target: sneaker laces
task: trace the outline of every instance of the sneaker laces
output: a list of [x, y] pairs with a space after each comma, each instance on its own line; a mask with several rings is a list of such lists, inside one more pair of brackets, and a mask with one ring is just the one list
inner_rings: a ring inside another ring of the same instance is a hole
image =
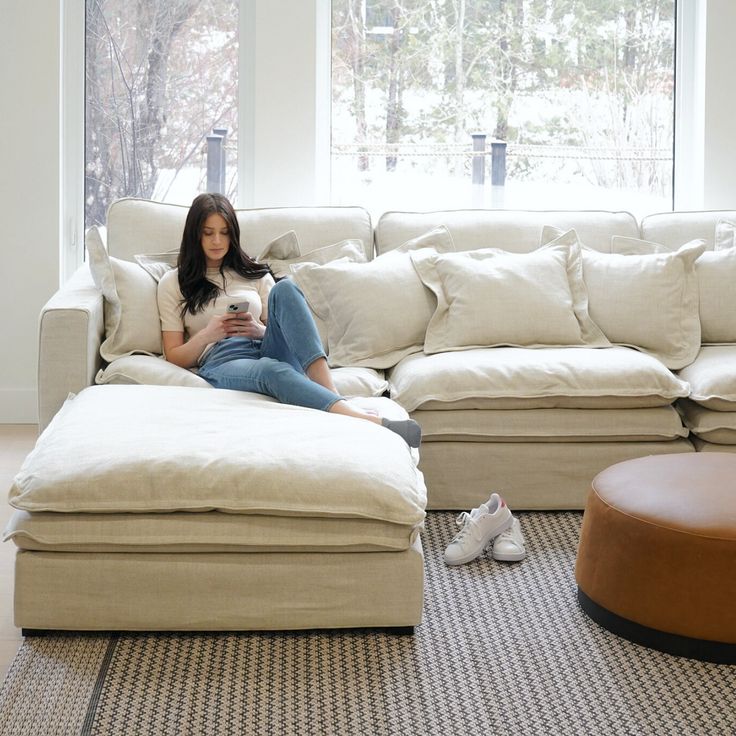
[[474, 509], [469, 513], [464, 511], [457, 516], [455, 522], [457, 526], [462, 528], [460, 531], [451, 542], [462, 542], [475, 525], [475, 520], [482, 512], [481, 507]]

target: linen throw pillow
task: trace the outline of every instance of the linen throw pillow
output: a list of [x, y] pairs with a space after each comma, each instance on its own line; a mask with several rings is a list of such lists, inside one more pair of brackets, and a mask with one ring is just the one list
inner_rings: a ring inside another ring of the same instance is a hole
[[87, 232], [86, 241], [90, 270], [95, 284], [104, 296], [105, 339], [100, 348], [101, 357], [110, 362], [123, 356], [135, 354], [160, 355], [162, 350], [160, 322], [156, 294], [158, 285], [148, 274], [136, 264], [109, 256], [98, 229], [94, 226]]
[[538, 347], [549, 346], [608, 346], [609, 342], [587, 314], [587, 296], [583, 282], [579, 247], [575, 241], [570, 245], [562, 243], [546, 246], [530, 253], [512, 253], [494, 248], [447, 254], [411, 253], [412, 260], [422, 281], [437, 296], [437, 308], [428, 325], [424, 349], [427, 354], [456, 350], [498, 346]]
[[[701, 343], [706, 344], [724, 344], [736, 342], [736, 257], [736, 242], [733, 237], [736, 233], [736, 225], [722, 219], [716, 227], [715, 251], [706, 250], [695, 260], [695, 271], [697, 276], [699, 297], [699, 313], [701, 328]], [[612, 236], [612, 252], [634, 254], [659, 253], [673, 253], [672, 249], [662, 244], [637, 239]]]
[[696, 272], [698, 277], [700, 300], [700, 315], [702, 334], [702, 342], [706, 344], [726, 344], [736, 342], [736, 223], [721, 219], [716, 225], [715, 250], [703, 253], [696, 262]]
[[719, 220], [716, 225], [714, 242], [716, 251], [727, 249], [736, 248], [736, 223], [726, 220]]
[[436, 305], [432, 292], [423, 285], [410, 260], [410, 250], [432, 247], [441, 253], [455, 248], [447, 228], [440, 226], [367, 263], [343, 261], [322, 265], [307, 263], [292, 266], [293, 278], [304, 294], [312, 310], [325, 324], [327, 329], [328, 361], [331, 366], [362, 366], [380, 369], [394, 366], [402, 357], [422, 350], [425, 332]]
[[266, 247], [259, 258], [260, 261], [281, 260], [297, 257], [301, 254], [299, 241], [295, 231], [290, 230], [270, 242]]
[[165, 273], [177, 266], [179, 248], [173, 250], [161, 253], [143, 254], [134, 255], [135, 261], [148, 273], [152, 276], [154, 280], [158, 283]]
[[367, 261], [362, 241], [358, 239], [347, 239], [336, 243], [315, 249], [305, 254], [298, 255], [283, 259], [267, 258], [262, 255], [258, 261], [268, 263], [274, 275], [278, 278], [290, 276], [292, 272], [291, 267], [302, 263], [314, 263], [321, 265], [340, 259], [347, 259], [352, 262], [363, 263]]
[[657, 358], [671, 369], [681, 368], [693, 361], [697, 355], [701, 341], [698, 287], [695, 263], [706, 247], [705, 240], [696, 240], [684, 245], [676, 251], [661, 252], [661, 245], [640, 241], [637, 249], [631, 239], [626, 246], [626, 253], [603, 253], [582, 247], [583, 275], [588, 291], [590, 316], [613, 344], [623, 345], [645, 351]]

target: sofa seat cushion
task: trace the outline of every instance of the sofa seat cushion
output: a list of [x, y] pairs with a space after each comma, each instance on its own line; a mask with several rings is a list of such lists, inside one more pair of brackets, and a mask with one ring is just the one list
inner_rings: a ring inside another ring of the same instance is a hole
[[685, 399], [678, 402], [678, 407], [682, 415], [685, 424], [693, 434], [708, 442], [726, 445], [736, 445], [736, 407], [731, 411], [716, 411], [689, 400]]
[[[279, 403], [261, 395], [234, 391], [165, 386], [92, 386], [67, 401], [40, 438], [14, 480], [9, 496], [11, 505], [22, 510], [85, 513], [211, 511], [265, 515], [375, 519], [414, 527], [423, 521], [427, 495], [422, 476], [416, 467], [418, 456], [399, 436], [372, 422]], [[373, 399], [380, 413], [398, 415], [402, 410], [386, 398]]]
[[691, 388], [689, 398], [698, 404], [717, 411], [736, 411], [736, 344], [720, 346], [702, 346], [700, 351], [695, 361], [685, 368], [679, 371], [680, 378], [690, 384]]
[[688, 436], [688, 432], [675, 408], [671, 405], [649, 408], [625, 409], [571, 409], [567, 408], [510, 410], [418, 410], [411, 416], [422, 425], [423, 443], [447, 441], [470, 442], [560, 442], [667, 441]]
[[[114, 384], [119, 385], [167, 385], [212, 388], [211, 384], [197, 375], [195, 371], [182, 368], [160, 357], [143, 355], [133, 355], [119, 358], [110, 363], [106, 368], [98, 371], [94, 381], [100, 385]], [[388, 390], [388, 384], [381, 370], [359, 367], [331, 368], [332, 379], [338, 392], [345, 397], [367, 397], [380, 396]]]
[[408, 549], [420, 528], [373, 519], [317, 518], [223, 513], [216, 511], [201, 513], [178, 512], [147, 514], [104, 514], [15, 511], [3, 532], [3, 541], [13, 540], [18, 548], [26, 550], [64, 552], [208, 553], [215, 552], [355, 552], [396, 551]]
[[389, 372], [390, 396], [410, 412], [420, 409], [632, 408], [642, 408], [666, 405], [689, 394], [689, 386], [651, 356], [629, 348], [618, 347], [604, 348], [550, 348], [538, 349], [503, 347], [434, 354], [418, 354], [406, 357]]

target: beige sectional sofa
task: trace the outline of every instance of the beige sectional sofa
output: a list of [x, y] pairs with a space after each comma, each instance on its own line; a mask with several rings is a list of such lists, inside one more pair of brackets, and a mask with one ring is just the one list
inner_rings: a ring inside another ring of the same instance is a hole
[[[458, 211], [384, 214], [374, 226], [362, 208], [239, 210], [243, 241], [249, 253], [296, 280], [313, 309], [341, 393], [398, 416], [409, 412], [424, 428], [419, 466], [361, 429], [335, 427], [338, 451], [325, 454], [326, 465], [348, 465], [347, 489], [370, 468], [372, 453], [390, 476], [362, 489], [377, 505], [359, 512], [314, 493], [289, 524], [271, 507], [231, 506], [211, 489], [189, 496], [201, 505], [148, 505], [103, 474], [65, 507], [57, 488], [45, 496], [16, 487], [13, 502], [19, 509], [5, 533], [18, 544], [16, 622], [27, 628], [302, 628], [316, 626], [411, 626], [421, 619], [421, 529], [425, 500], [429, 509], [469, 509], [498, 489], [514, 509], [581, 509], [592, 476], [612, 463], [644, 455], [704, 451], [734, 451], [736, 442], [736, 243], [736, 211], [669, 213], [637, 220], [625, 212]], [[221, 455], [202, 454], [200, 464], [179, 462], [189, 423], [217, 436], [218, 401], [241, 408], [227, 428], [237, 435], [239, 418], [271, 426], [272, 445], [260, 445], [259, 454], [289, 460], [315, 431], [327, 443], [332, 427], [314, 412], [277, 405], [265, 397], [211, 391], [201, 377], [162, 361], [155, 303], [155, 276], [171, 265], [187, 208], [138, 200], [120, 200], [110, 209], [107, 233], [89, 233], [90, 268], [86, 265], [46, 304], [40, 319], [39, 426], [67, 435], [87, 426], [100, 437], [99, 456], [82, 465], [88, 475], [105, 455], [127, 469], [142, 446], [137, 475], [157, 498]], [[55, 470], [72, 463], [73, 447], [45, 431], [39, 452]], [[185, 475], [165, 484], [153, 465], [163, 451]], [[151, 456], [165, 427], [178, 428], [178, 434]], [[116, 422], [131, 442], [124, 454], [116, 446]], [[112, 255], [114, 283], [99, 276]], [[297, 463], [296, 480], [316, 470]], [[140, 417], [130, 406], [146, 414], [140, 438], [135, 436]], [[236, 561], [237, 576], [231, 590], [224, 592]], [[146, 568], [153, 576], [140, 586], [138, 574]], [[153, 582], [171, 576], [162, 594]], [[67, 489], [80, 487], [79, 475], [67, 480]], [[381, 499], [389, 486], [391, 514]], [[179, 405], [195, 407], [194, 413], [176, 413]], [[355, 456], [357, 465], [334, 460]]]

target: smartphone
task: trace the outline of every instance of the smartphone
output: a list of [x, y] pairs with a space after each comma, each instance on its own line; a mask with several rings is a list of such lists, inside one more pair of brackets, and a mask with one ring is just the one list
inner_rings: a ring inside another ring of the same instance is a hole
[[243, 313], [248, 311], [249, 305], [249, 301], [242, 301], [242, 302], [230, 304], [227, 308], [227, 313]]

